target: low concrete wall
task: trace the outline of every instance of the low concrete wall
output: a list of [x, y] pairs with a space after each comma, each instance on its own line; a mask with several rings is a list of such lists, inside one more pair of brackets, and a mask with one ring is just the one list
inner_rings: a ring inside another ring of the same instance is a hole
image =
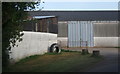
[[94, 46], [97, 47], [118, 47], [118, 37], [94, 37]]
[[58, 45], [59, 43], [61, 47], [67, 47], [68, 43], [68, 38], [66, 37], [58, 37], [57, 41], [58, 39]]
[[18, 47], [12, 47], [10, 55], [10, 58], [12, 62], [15, 62], [19, 60], [28, 56], [35, 55], [37, 55], [38, 53], [38, 55], [46, 53], [48, 51], [48, 47], [52, 45], [50, 44], [57, 43], [57, 34], [48, 33], [36, 32], [29, 32], [25, 31], [23, 32], [24, 34], [22, 38], [24, 39], [20, 42], [15, 43], [18, 44]]

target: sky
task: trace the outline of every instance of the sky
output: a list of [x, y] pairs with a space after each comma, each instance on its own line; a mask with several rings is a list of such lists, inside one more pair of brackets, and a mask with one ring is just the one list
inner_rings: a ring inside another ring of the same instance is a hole
[[65, 10], [63, 11], [70, 10], [118, 10], [118, 4], [119, 0], [100, 0], [102, 1], [98, 0], [42, 0], [42, 4], [41, 2], [40, 6], [37, 6], [39, 7], [35, 9], [37, 10], [42, 9], [43, 11], [48, 10]]

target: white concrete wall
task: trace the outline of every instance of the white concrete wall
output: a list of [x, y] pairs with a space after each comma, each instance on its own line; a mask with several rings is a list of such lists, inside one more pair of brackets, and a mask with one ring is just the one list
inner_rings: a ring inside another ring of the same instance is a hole
[[11, 60], [16, 62], [17, 61], [28, 56], [35, 55], [40, 54], [38, 55], [46, 53], [48, 50], [48, 48], [51, 44], [56, 43], [57, 43], [57, 34], [48, 33], [36, 32], [29, 32], [25, 31], [23, 32], [24, 34], [22, 38], [23, 38], [23, 41], [15, 43], [18, 44], [18, 47], [12, 47], [11, 52], [13, 53], [10, 54], [10, 58]]
[[61, 47], [67, 47], [68, 42], [68, 38], [66, 37], [58, 37], [58, 45], [59, 43]]
[[94, 46], [99, 47], [118, 47], [118, 37], [94, 37]]

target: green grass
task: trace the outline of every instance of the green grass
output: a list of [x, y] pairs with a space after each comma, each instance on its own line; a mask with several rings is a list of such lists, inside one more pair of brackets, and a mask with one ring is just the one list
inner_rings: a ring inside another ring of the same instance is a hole
[[80, 51], [75, 51], [69, 50], [61, 49], [61, 52], [82, 52]]
[[31, 56], [30, 56], [20, 60], [21, 61], [14, 63], [17, 64], [21, 64], [27, 61], [31, 61], [32, 59], [36, 59], [42, 55], [33, 55]]
[[47, 53], [43, 55], [39, 55], [31, 56], [21, 60], [15, 64], [10, 66], [10, 68], [9, 66], [7, 70], [6, 68], [3, 72], [73, 72], [80, 71], [78, 72], [86, 70], [87, 68], [91, 68], [90, 67], [98, 62], [99, 62], [104, 58], [100, 57], [91, 57], [91, 54], [83, 55], [82, 56], [80, 52], [63, 52], [58, 54], [54, 53]]
[[120, 48], [120, 47], [114, 47], [116, 48]]

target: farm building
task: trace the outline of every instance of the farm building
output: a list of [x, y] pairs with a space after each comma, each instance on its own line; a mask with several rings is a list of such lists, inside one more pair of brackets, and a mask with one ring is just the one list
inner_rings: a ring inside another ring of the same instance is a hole
[[9, 54], [9, 58], [11, 63], [14, 63], [18, 61], [23, 58], [33, 55], [41, 55], [50, 51], [50, 48], [52, 45], [57, 43], [57, 39], [58, 27], [57, 28], [58, 24], [57, 17], [55, 16], [36, 16], [32, 17], [29, 17], [27, 21], [26, 20], [22, 23], [23, 25], [23, 32], [20, 32], [24, 34], [22, 37], [22, 41], [21, 42], [17, 41], [16, 44], [19, 46], [12, 47]]
[[116, 11], [31, 11], [29, 12], [28, 12], [32, 17], [37, 16], [57, 16], [58, 18], [58, 41], [62, 42], [61, 43], [61, 46], [74, 47], [80, 47], [88, 45], [86, 46], [91, 47], [118, 47], [118, 22], [119, 24], [118, 17], [118, 12]]
[[57, 17], [55, 16], [35, 16], [33, 17], [29, 17], [28, 20], [30, 21], [26, 21], [22, 24], [25, 24], [23, 26], [23, 30], [26, 31], [40, 32], [50, 33], [54, 33], [57, 34], [58, 33], [58, 29], [56, 28], [58, 28], [58, 24]]

